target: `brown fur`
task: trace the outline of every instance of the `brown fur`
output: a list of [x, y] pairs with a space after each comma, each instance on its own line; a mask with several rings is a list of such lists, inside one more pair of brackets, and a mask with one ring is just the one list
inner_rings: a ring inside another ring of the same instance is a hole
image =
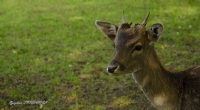
[[123, 16], [123, 24], [119, 28], [113, 24], [108, 23], [99, 21], [96, 22], [97, 27], [109, 38], [114, 42], [115, 46], [115, 55], [108, 67], [108, 72], [113, 75], [119, 75], [127, 73], [132, 73], [135, 80], [139, 85], [148, 99], [157, 109], [162, 110], [200, 110], [200, 66], [197, 66], [184, 71], [178, 72], [172, 72], [168, 71], [163, 67], [158, 58], [154, 48], [154, 44], [160, 39], [163, 29], [163, 25], [159, 23], [153, 24], [147, 31], [144, 25], [146, 25], [149, 14], [148, 14], [144, 21], [140, 24], [135, 24], [132, 28], [131, 24], [125, 23]]

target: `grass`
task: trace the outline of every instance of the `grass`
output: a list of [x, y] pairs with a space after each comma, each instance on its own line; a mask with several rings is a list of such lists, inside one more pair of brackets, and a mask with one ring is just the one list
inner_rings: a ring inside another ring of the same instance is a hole
[[[113, 56], [113, 49], [109, 40], [98, 30], [94, 24], [95, 20], [101, 20], [110, 22], [119, 25], [121, 22], [121, 16], [122, 10], [125, 10], [125, 17], [127, 21], [135, 23], [140, 23], [149, 11], [151, 13], [147, 27], [157, 22], [162, 22], [165, 27], [163, 35], [159, 42], [155, 45], [159, 57], [167, 69], [178, 71], [183, 70], [192, 66], [200, 64], [200, 26], [198, 25], [200, 17], [198, 2], [193, 0], [177, 1], [171, 0], [167, 1], [159, 0], [144, 1], [130, 0], [117, 1], [113, 0], [98, 0], [94, 1], [90, 0], [62, 0], [58, 1], [52, 0], [2, 0], [0, 6], [0, 96], [0, 110], [15, 109], [41, 109], [45, 110], [49, 109], [88, 110], [121, 110], [128, 109], [132, 110], [149, 109], [153, 108], [136, 85], [130, 74], [114, 77], [107, 75], [105, 69], [108, 64], [111, 60]], [[48, 101], [44, 104], [23, 104], [9, 105], [11, 101], [15, 102], [36, 101]]]

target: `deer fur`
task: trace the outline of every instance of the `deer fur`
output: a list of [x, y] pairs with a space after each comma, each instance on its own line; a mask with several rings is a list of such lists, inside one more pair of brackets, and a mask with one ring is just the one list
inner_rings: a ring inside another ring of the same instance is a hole
[[132, 28], [131, 25], [133, 23], [126, 23], [124, 17], [124, 12], [122, 15], [122, 23], [119, 27], [113, 24], [105, 22], [99, 21], [97, 20], [95, 23], [96, 25], [104, 35], [114, 42], [115, 48], [115, 54], [113, 59], [109, 65], [107, 69], [108, 72], [113, 75], [119, 75], [128, 73], [132, 73], [132, 75], [136, 82], [141, 88], [143, 92], [147, 98], [157, 109], [162, 110], [200, 110], [200, 66], [196, 66], [181, 72], [171, 72], [165, 69], [158, 58], [156, 52], [154, 48], [154, 44], [160, 39], [163, 29], [163, 25], [161, 23], [157, 23], [150, 26], [148, 30], [145, 29], [150, 12], [141, 24], [135, 24]]

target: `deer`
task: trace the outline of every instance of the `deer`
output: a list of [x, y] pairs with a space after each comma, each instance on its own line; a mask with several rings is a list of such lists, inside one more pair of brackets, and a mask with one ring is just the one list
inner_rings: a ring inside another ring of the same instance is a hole
[[141, 24], [137, 23], [132, 26], [132, 22], [129, 23], [125, 22], [124, 11], [122, 13], [122, 24], [118, 26], [114, 24], [107, 22], [96, 20], [95, 23], [98, 29], [108, 38], [114, 43], [114, 58], [107, 67], [107, 72], [112, 75], [115, 76], [131, 73], [135, 81], [139, 86], [143, 92], [146, 97], [156, 109], [161, 110], [200, 110], [200, 66], [195, 66], [183, 71], [175, 72], [165, 69], [161, 63], [154, 48], [154, 44], [156, 44], [160, 38], [162, 34], [164, 27], [162, 23], [156, 23], [152, 25], [146, 30], [146, 26], [150, 13], [150, 11]]

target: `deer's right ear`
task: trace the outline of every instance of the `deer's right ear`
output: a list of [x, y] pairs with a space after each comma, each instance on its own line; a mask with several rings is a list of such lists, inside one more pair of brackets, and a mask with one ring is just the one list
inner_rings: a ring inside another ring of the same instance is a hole
[[97, 20], [95, 23], [96, 25], [103, 34], [111, 40], [114, 41], [115, 38], [117, 33], [118, 27], [116, 25], [105, 22], [104, 22]]

